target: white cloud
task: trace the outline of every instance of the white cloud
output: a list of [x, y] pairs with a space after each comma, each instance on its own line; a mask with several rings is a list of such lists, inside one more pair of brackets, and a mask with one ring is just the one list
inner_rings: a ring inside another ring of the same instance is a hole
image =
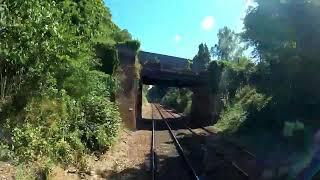
[[213, 16], [206, 16], [202, 21], [201, 25], [203, 30], [206, 30], [207, 31], [212, 29], [215, 23], [215, 20]]
[[177, 43], [178, 42], [181, 40], [181, 37], [178, 33], [177, 35], [175, 35], [174, 39]]

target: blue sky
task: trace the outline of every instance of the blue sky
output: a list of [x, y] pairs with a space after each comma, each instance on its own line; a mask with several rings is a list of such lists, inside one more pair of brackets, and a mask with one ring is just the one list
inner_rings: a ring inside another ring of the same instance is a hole
[[226, 26], [239, 32], [243, 28], [242, 20], [249, 5], [252, 5], [252, 0], [105, 0], [106, 5], [110, 8], [113, 20], [120, 28], [127, 29], [133, 35], [134, 39], [138, 39], [142, 45], [141, 49], [147, 51], [181, 57], [188, 58], [193, 58], [197, 52], [198, 46], [202, 42], [207, 44], [209, 48], [217, 42], [217, 34], [219, 29]]

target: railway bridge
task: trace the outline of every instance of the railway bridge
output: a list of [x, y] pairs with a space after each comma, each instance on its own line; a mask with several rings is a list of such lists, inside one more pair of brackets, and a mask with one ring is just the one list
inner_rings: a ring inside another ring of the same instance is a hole
[[148, 85], [158, 85], [170, 87], [188, 88], [193, 91], [191, 112], [191, 117], [195, 124], [203, 124], [212, 119], [212, 113], [214, 109], [214, 97], [210, 94], [208, 73], [204, 72], [196, 73], [191, 70], [190, 63], [188, 59], [181, 58], [160, 54], [142, 51], [136, 52], [125, 46], [118, 46], [118, 55], [120, 62], [119, 74], [121, 83], [121, 90], [117, 95], [117, 101], [119, 104], [119, 108], [122, 118], [125, 122], [126, 126], [131, 129], [136, 129], [137, 120], [141, 119], [142, 103], [142, 88], [143, 84]]

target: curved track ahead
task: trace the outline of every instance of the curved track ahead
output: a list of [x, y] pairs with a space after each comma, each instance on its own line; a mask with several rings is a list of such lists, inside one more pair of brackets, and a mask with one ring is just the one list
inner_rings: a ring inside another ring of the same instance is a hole
[[[212, 146], [212, 142], [207, 142], [207, 137], [216, 136], [216, 133], [205, 127], [200, 127], [197, 129], [190, 128], [184, 118], [185, 117], [178, 116], [170, 111], [165, 109], [158, 104], [151, 104], [152, 108], [152, 126], [151, 159], [151, 165], [152, 179], [177, 179], [177, 178], [185, 180], [212, 179], [228, 179], [237, 180], [258, 179], [257, 173], [256, 169], [252, 168], [252, 162], [256, 161], [256, 157], [242, 146], [240, 146], [233, 142], [223, 138], [219, 138], [219, 146], [222, 145], [222, 149], [221, 147]], [[209, 154], [210, 159], [206, 158], [206, 153]]]
[[[243, 178], [244, 179], [253, 179], [257, 178], [257, 176], [256, 171], [253, 175], [247, 172], [250, 170], [243, 170], [246, 168], [241, 168], [239, 164], [236, 161], [228, 159], [225, 154], [218, 151], [216, 151], [214, 152], [224, 160], [222, 161], [229, 163]], [[233, 142], [226, 139], [222, 138], [222, 143], [231, 148], [235, 149], [240, 156], [245, 157], [251, 161], [252, 160], [256, 161], [256, 156], [243, 147]], [[175, 115], [170, 111], [166, 109], [164, 109], [171, 117], [176, 118], [181, 118], [181, 121], [184, 127], [189, 130], [192, 134], [197, 136], [201, 136], [203, 135], [198, 133], [200, 132], [195, 132], [194, 130], [190, 128], [184, 120], [183, 117], [178, 117]], [[217, 134], [209, 130], [205, 127], [199, 127], [203, 130], [203, 134], [208, 134], [210, 135]]]

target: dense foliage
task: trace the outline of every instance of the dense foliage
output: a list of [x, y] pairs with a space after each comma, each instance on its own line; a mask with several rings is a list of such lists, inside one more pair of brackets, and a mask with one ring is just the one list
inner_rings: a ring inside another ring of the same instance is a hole
[[221, 130], [226, 132], [229, 131], [233, 132], [237, 130], [249, 117], [255, 114], [267, 105], [271, 98], [261, 93], [257, 92], [256, 88], [251, 79], [252, 75], [255, 71], [255, 64], [251, 62], [248, 58], [243, 57], [239, 57], [235, 62], [234, 60], [228, 61], [212, 61], [209, 66], [208, 70], [210, 78], [210, 82], [211, 92], [217, 96], [216, 100], [220, 100], [218, 103], [220, 107], [219, 109], [220, 117], [216, 126]]
[[155, 102], [159, 103], [161, 100], [166, 94], [168, 90], [168, 88], [167, 87], [157, 86], [153, 86], [148, 90], [147, 94], [147, 98], [149, 102], [155, 103]]
[[[215, 126], [220, 130], [226, 132], [230, 133], [231, 132], [235, 132], [242, 126], [246, 123], [248, 123], [249, 119], [250, 118], [261, 111], [268, 104], [272, 97], [268, 97], [265, 95], [257, 92], [255, 88], [254, 88], [247, 85], [243, 87], [238, 89], [233, 100], [226, 103], [224, 109], [221, 113], [221, 118]], [[253, 122], [255, 127], [259, 128], [259, 122]]]
[[[270, 98], [261, 112], [250, 115], [250, 119], [257, 119], [251, 121], [256, 127], [273, 128], [280, 133], [286, 127], [287, 121], [294, 122], [298, 120], [306, 123], [313, 124], [311, 120], [319, 116], [317, 109], [320, 107], [319, 87], [320, 81], [320, 75], [318, 70], [320, 66], [319, 55], [319, 51], [315, 50], [320, 46], [319, 31], [320, 27], [319, 18], [320, 6], [317, 0], [306, 1], [294, 0], [278, 1], [280, 0], [257, 0], [257, 5], [250, 8], [244, 20], [245, 28], [241, 35], [244, 41], [254, 48], [255, 64], [240, 56], [235, 56], [231, 57], [232, 51], [234, 51], [235, 33], [227, 28], [221, 29], [218, 35], [219, 42], [212, 53], [220, 59], [229, 61], [218, 61], [212, 62], [209, 66], [212, 91], [222, 96], [224, 107], [230, 106], [235, 107], [238, 102], [236, 97], [244, 86], [248, 85], [257, 93], [252, 93], [252, 98], [259, 94]], [[228, 113], [222, 112], [222, 119]]]
[[208, 48], [206, 44], [201, 43], [199, 46], [198, 52], [193, 59], [192, 62], [191, 68], [193, 72], [198, 73], [203, 72], [207, 70], [208, 63], [210, 62], [210, 53]]
[[149, 102], [147, 97], [149, 88], [149, 85], [143, 85], [142, 90], [142, 105], [145, 105]]
[[185, 88], [170, 87], [154, 86], [152, 88], [148, 90], [147, 94], [147, 98], [149, 102], [156, 103], [160, 103], [165, 106], [169, 108], [175, 109], [177, 112], [184, 113], [187, 115], [190, 113], [192, 101], [192, 93], [189, 89]]
[[58, 163], [69, 164], [78, 164], [82, 162], [83, 154], [95, 151], [102, 151], [108, 149], [116, 137], [120, 123], [119, 113], [112, 97], [117, 89], [118, 83], [112, 75], [118, 64], [118, 60], [115, 47], [116, 43], [124, 42], [131, 39], [131, 35], [125, 30], [121, 30], [112, 22], [110, 13], [101, 0], [56, 1], [40, 0], [17, 1], [3, 0], [0, 6], [0, 109], [1, 141], [7, 149], [12, 150], [19, 162], [31, 160], [36, 161], [46, 158]]
[[241, 45], [241, 40], [240, 36], [233, 31], [227, 27], [223, 27], [225, 28], [220, 29], [217, 35], [218, 37], [218, 43], [213, 47], [211, 49], [212, 56], [217, 58], [219, 60], [233, 60], [243, 55], [243, 51], [247, 48], [245, 46]]
[[303, 1], [295, 0], [281, 1], [273, 0], [269, 1], [263, 0], [256, 1], [260, 5], [254, 8], [249, 11], [245, 19], [245, 29], [243, 36], [245, 40], [255, 47], [255, 52], [260, 61], [257, 65], [257, 69], [252, 78], [260, 91], [274, 97], [273, 100], [277, 105], [278, 109], [277, 115], [281, 111], [285, 113], [285, 117], [289, 119], [299, 118], [304, 119], [314, 119], [319, 115], [319, 111], [315, 110], [320, 107], [320, 98], [319, 94], [320, 86], [320, 75], [318, 70], [320, 66], [319, 58], [320, 54], [318, 48], [320, 44], [319, 34], [320, 24], [319, 15], [320, 17], [320, 6], [318, 0]]
[[[278, 147], [288, 159], [295, 159], [290, 166], [289, 176], [293, 179], [306, 165], [312, 157], [312, 137], [319, 128], [317, 120], [319, 116], [320, 98], [319, 94], [320, 88], [319, 60], [320, 54], [318, 48], [320, 44], [320, 23], [319, 19], [320, 13], [320, 4], [318, 0], [256, 0], [257, 4], [249, 9], [244, 20], [244, 31], [240, 34], [244, 41], [253, 48], [254, 62], [247, 61], [241, 57], [231, 58], [228, 62], [222, 61], [214, 61], [208, 66], [211, 79], [212, 92], [222, 99], [220, 103], [220, 118], [215, 126], [223, 132], [234, 134], [238, 137], [242, 136], [261, 153], [266, 154], [272, 154]], [[256, 145], [272, 142], [266, 145], [262, 145], [260, 150]], [[219, 48], [215, 48], [213, 53], [219, 54]], [[294, 157], [289, 154], [286, 152], [295, 152]], [[221, 39], [219, 35], [219, 42], [225, 42]], [[226, 52], [230, 50], [226, 47]]]
[[178, 112], [183, 113], [186, 115], [188, 115], [189, 114], [191, 110], [192, 98], [192, 92], [189, 90], [184, 88], [178, 89], [180, 88], [169, 88], [165, 95], [161, 100], [161, 104], [174, 109]]

